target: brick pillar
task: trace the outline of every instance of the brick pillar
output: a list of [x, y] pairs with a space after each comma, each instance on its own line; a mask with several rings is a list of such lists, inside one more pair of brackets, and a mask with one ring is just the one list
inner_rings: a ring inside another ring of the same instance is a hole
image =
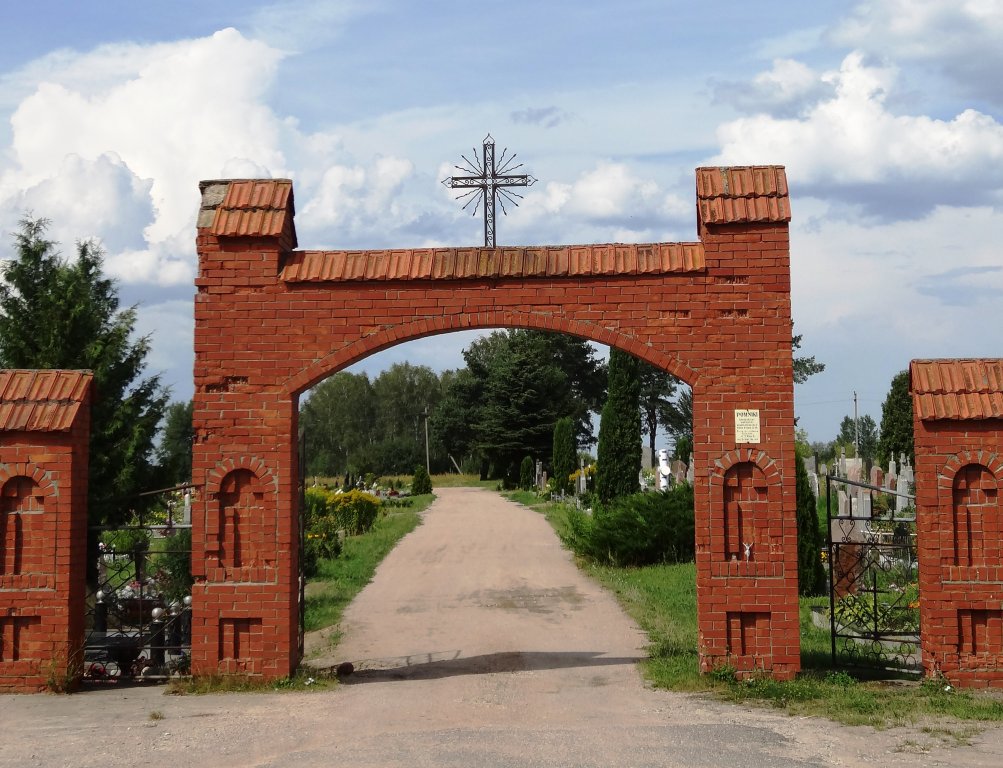
[[200, 263], [195, 310], [196, 325], [194, 482], [204, 488], [200, 508], [193, 511], [193, 572], [192, 669], [194, 674], [242, 674], [276, 678], [290, 675], [298, 663], [298, 527], [296, 523], [296, 402], [276, 391], [274, 370], [263, 361], [276, 358], [291, 341], [287, 336], [262, 336], [261, 327], [276, 318], [279, 308], [268, 303], [268, 288], [275, 285], [280, 262], [295, 243], [291, 183], [203, 182], [203, 209], [199, 217], [198, 246]]
[[91, 374], [62, 371], [6, 371], [0, 371], [0, 404], [13, 403], [17, 408], [0, 410], [0, 520], [0, 691], [26, 692], [74, 687], [81, 673], [84, 636], [88, 453]]
[[[792, 678], [800, 668], [794, 444], [793, 379], [791, 336], [788, 222], [782, 214], [773, 221], [749, 222], [731, 212], [701, 205], [700, 234], [707, 262], [704, 333], [709, 344], [699, 365], [700, 376], [693, 386], [699, 652], [702, 672], [727, 663], [743, 675], [761, 669], [780, 679]], [[758, 427], [758, 436], [739, 433], [735, 416]], [[699, 169], [698, 196], [711, 192], [701, 181], [701, 170], [721, 174], [725, 169]]]
[[1000, 496], [1003, 475], [1003, 360], [919, 360], [911, 362], [910, 373], [914, 410], [915, 473], [920, 600], [921, 640], [924, 670], [927, 676], [944, 676], [958, 687], [1003, 687], [1003, 509]]

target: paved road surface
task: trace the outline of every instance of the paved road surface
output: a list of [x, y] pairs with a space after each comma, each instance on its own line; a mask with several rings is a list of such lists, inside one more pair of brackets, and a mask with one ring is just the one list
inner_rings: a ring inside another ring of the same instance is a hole
[[[317, 693], [166, 697], [156, 688], [106, 690], [71, 696], [0, 696], [0, 765], [143, 766], [444, 766], [462, 768], [525, 766], [686, 766], [690, 768], [789, 768], [815, 766], [1003, 766], [1003, 729], [994, 729], [977, 736], [972, 747], [944, 749], [928, 734], [898, 729], [882, 732], [721, 704], [700, 697], [647, 690], [636, 669], [645, 638], [608, 595], [580, 574], [541, 516], [481, 489], [442, 489], [422, 524], [382, 564], [373, 583], [359, 595], [344, 617], [345, 638], [334, 654], [315, 663], [354, 662], [357, 672], [336, 689]], [[934, 744], [931, 752], [917, 755], [915, 744]]]

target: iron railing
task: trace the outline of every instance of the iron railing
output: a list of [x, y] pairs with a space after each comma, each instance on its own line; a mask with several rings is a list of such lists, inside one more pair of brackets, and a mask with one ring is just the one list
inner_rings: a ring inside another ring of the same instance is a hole
[[88, 556], [94, 567], [88, 580], [84, 657], [84, 682], [92, 682], [125, 679], [161, 679], [188, 674], [190, 669], [191, 623], [191, 501], [199, 490], [190, 484], [145, 494], [147, 504], [125, 526], [92, 526]]
[[[875, 667], [914, 673], [921, 672], [918, 575], [915, 508], [912, 494], [829, 475], [826, 479], [828, 535], [827, 533], [832, 665]], [[844, 509], [833, 508], [841, 488], [847, 494]], [[897, 503], [898, 497], [906, 501], [905, 505]]]

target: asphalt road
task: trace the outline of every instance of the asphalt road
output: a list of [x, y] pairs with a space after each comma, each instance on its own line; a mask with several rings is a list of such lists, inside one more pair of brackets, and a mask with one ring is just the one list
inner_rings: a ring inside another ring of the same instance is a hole
[[441, 489], [423, 524], [387, 557], [371, 583], [348, 609], [343, 623], [344, 639], [332, 654], [312, 660], [320, 668], [351, 660], [357, 670], [335, 689], [316, 692], [167, 697], [158, 688], [108, 689], [69, 696], [0, 696], [0, 766], [122, 766], [442, 766], [500, 768], [514, 766], [685, 766], [689, 768], [789, 768], [809, 766], [1003, 766], [1003, 729], [992, 729], [974, 736], [972, 746], [946, 748], [939, 737], [916, 728], [877, 731], [788, 716], [774, 711], [727, 705], [697, 696], [649, 690], [636, 669], [646, 639], [610, 596], [581, 574], [541, 516], [483, 489]]

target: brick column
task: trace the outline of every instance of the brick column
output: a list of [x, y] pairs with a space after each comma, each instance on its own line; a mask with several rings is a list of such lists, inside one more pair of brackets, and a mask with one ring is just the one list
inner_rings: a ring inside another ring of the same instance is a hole
[[0, 691], [64, 690], [75, 686], [82, 671], [84, 633], [88, 455], [91, 374], [83, 372], [0, 370]]

